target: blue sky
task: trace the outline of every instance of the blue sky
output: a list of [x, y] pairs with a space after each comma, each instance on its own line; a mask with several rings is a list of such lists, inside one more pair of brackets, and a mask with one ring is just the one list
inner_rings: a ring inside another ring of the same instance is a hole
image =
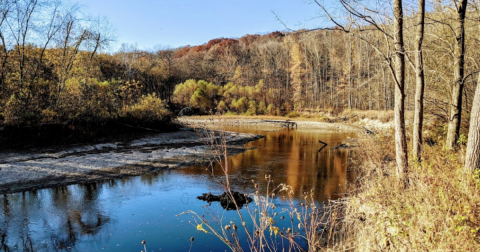
[[292, 29], [317, 27], [322, 25], [318, 18], [319, 8], [305, 0], [167, 0], [79, 0], [78, 2], [84, 6], [86, 12], [96, 16], [106, 17], [115, 29], [116, 38], [117, 42], [113, 44], [111, 50], [117, 51], [121, 43], [137, 44], [139, 49], [153, 49], [157, 46], [166, 47], [177, 47], [187, 45], [197, 45], [206, 43], [211, 39], [222, 37], [239, 37], [248, 34], [266, 33], [286, 29], [275, 17], [272, 10]]

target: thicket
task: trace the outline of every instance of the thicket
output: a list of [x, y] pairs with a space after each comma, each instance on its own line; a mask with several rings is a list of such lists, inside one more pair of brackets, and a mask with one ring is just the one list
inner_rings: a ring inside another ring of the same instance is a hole
[[[144, 68], [138, 66], [132, 67], [131, 63], [133, 54], [126, 53], [128, 46], [124, 45], [120, 51], [112, 55], [101, 53], [113, 39], [108, 22], [102, 19], [88, 17], [82, 14], [78, 7], [61, 1], [35, 0], [10, 1], [2, 0], [0, 7], [0, 126], [36, 126], [43, 124], [101, 125], [111, 121], [152, 123], [170, 121], [171, 114], [167, 108], [164, 76], [155, 72], [164, 65]], [[140, 62], [145, 59], [135, 53], [135, 61]]]
[[191, 79], [177, 85], [173, 93], [173, 102], [181, 106], [194, 108], [203, 113], [221, 112], [227, 115], [235, 115], [239, 114], [246, 115], [281, 115], [284, 111], [290, 112], [288, 104], [277, 108], [274, 99], [274, 93], [278, 91], [273, 88], [265, 89], [263, 80], [260, 80], [258, 84], [254, 86], [243, 86], [230, 82], [223, 86], [217, 85], [202, 80], [196, 81]]
[[[479, 229], [480, 199], [479, 195], [480, 177], [478, 171], [472, 174], [463, 172], [464, 157], [449, 150], [445, 145], [446, 131], [443, 126], [427, 126], [426, 144], [423, 148], [423, 163], [412, 163], [409, 168], [409, 186], [399, 183], [395, 174], [394, 141], [392, 132], [384, 132], [365, 139], [361, 148], [356, 150], [353, 165], [357, 183], [351, 185], [350, 195], [341, 202], [341, 221], [336, 220], [337, 233], [335, 242], [323, 249], [330, 251], [475, 251], [480, 250]], [[465, 149], [465, 141], [459, 146]]]

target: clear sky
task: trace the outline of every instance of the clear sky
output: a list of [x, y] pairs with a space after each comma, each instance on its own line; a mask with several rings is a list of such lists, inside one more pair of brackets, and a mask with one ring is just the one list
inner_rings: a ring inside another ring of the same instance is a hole
[[247, 34], [261, 34], [285, 29], [282, 23], [278, 21], [272, 11], [274, 11], [288, 27], [293, 29], [310, 28], [321, 26], [320, 21], [317, 17], [319, 9], [316, 5], [310, 4], [308, 0], [177, 0], [77, 0], [85, 7], [84, 11], [93, 15], [106, 17], [115, 29], [116, 38], [117, 42], [112, 45], [113, 52], [118, 49], [121, 43], [138, 44], [138, 48], [146, 50], [153, 49], [157, 46], [166, 47], [178, 47], [188, 45], [201, 45], [212, 39], [221, 37], [232, 38], [237, 38]]

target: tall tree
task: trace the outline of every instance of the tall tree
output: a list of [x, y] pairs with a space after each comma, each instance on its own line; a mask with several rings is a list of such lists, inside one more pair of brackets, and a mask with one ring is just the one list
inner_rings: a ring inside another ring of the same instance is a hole
[[395, 54], [395, 76], [394, 74], [395, 82], [395, 105], [394, 109], [395, 125], [396, 154], [397, 168], [397, 176], [401, 179], [403, 179], [408, 170], [407, 148], [405, 130], [405, 109], [404, 105], [405, 95], [404, 89], [405, 85], [405, 55], [403, 35], [403, 11], [402, 0], [393, 0], [394, 20], [394, 32]]
[[425, 18], [425, 0], [418, 0], [417, 27], [416, 41], [415, 56], [415, 67], [416, 81], [415, 102], [414, 122], [413, 137], [413, 155], [419, 162], [421, 159], [422, 134], [423, 126], [424, 95], [425, 81], [423, 62], [423, 54], [422, 47], [424, 34]]
[[456, 145], [459, 135], [461, 122], [462, 104], [462, 96], [464, 85], [464, 81], [465, 49], [465, 21], [467, 4], [467, 0], [459, 0], [459, 2], [453, 1], [456, 8], [456, 27], [455, 32], [456, 40], [455, 49], [454, 76], [454, 80], [450, 108], [450, 116], [448, 124], [448, 128], [446, 144], [447, 148], [452, 148]]
[[[352, 23], [348, 24], [348, 27], [339, 23], [336, 19], [331, 16], [324, 6], [315, 0], [317, 4], [327, 15], [330, 20], [338, 27], [335, 27], [364, 41], [374, 48], [377, 53], [383, 58], [388, 65], [394, 80], [395, 86], [395, 104], [394, 108], [396, 149], [397, 175], [402, 181], [408, 171], [408, 162], [405, 125], [405, 54], [403, 32], [403, 22], [404, 18], [402, 0], [393, 0], [393, 12], [394, 16], [393, 23], [393, 34], [388, 33], [386, 28], [387, 22], [385, 20], [379, 22], [372, 17], [379, 15], [383, 7], [379, 1], [376, 9], [368, 8], [364, 6], [358, 6], [360, 3], [356, 1], [340, 0], [342, 6], [351, 16]], [[371, 36], [361, 34], [372, 29], [366, 28], [365, 23], [374, 28], [384, 36], [387, 44], [386, 48], [387, 52], [383, 52], [372, 39]], [[394, 61], [391, 57], [390, 45], [389, 44], [393, 38], [394, 44]], [[358, 29], [353, 29], [356, 25]], [[387, 16], [383, 19], [389, 19]]]
[[471, 111], [470, 118], [470, 126], [468, 138], [467, 149], [465, 160], [465, 166], [464, 168], [466, 172], [472, 172], [476, 169], [480, 169], [480, 75], [479, 75], [474, 99], [473, 104]]

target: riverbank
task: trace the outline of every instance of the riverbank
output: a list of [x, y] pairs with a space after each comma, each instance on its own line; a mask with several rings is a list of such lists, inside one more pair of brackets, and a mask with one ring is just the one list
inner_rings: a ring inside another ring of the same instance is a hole
[[296, 128], [313, 129], [318, 129], [330, 131], [362, 132], [366, 130], [359, 125], [347, 123], [331, 123], [295, 118], [297, 119], [291, 119], [283, 117], [261, 116], [250, 117], [232, 116], [223, 116], [219, 117], [205, 116], [193, 116], [189, 117], [181, 117], [177, 119], [180, 123], [191, 126], [202, 127], [212, 127], [235, 126], [240, 126], [273, 127], [281, 127], [286, 125], [280, 122], [287, 122], [296, 124], [292, 127]]
[[[398, 180], [396, 173], [395, 150], [395, 140], [393, 134], [380, 133], [373, 137], [365, 137], [367, 142], [353, 152], [352, 166], [356, 176], [356, 183], [351, 185], [346, 197], [335, 204], [338, 215], [342, 216], [341, 220], [333, 219], [328, 223], [337, 233], [330, 241], [328, 251], [480, 251], [480, 220], [480, 193], [478, 189], [480, 182], [479, 173], [467, 174], [463, 173], [465, 143], [459, 143], [458, 151], [450, 150], [444, 147], [445, 139], [443, 132], [443, 125], [426, 126], [424, 137], [425, 143], [422, 147], [422, 162], [409, 161], [408, 174], [408, 186]], [[408, 150], [411, 154], [411, 144]]]
[[[199, 133], [192, 130], [184, 130], [175, 132], [163, 133], [144, 137], [135, 140], [65, 147], [60, 149], [56, 148], [47, 148], [5, 152], [0, 153], [0, 194], [16, 192], [77, 183], [85, 183], [107, 179], [146, 174], [179, 167], [208, 162], [214, 155], [209, 146], [205, 144], [207, 139]], [[226, 132], [226, 136], [229, 155], [233, 155], [245, 151], [244, 144], [263, 137], [259, 135], [230, 132]]]

